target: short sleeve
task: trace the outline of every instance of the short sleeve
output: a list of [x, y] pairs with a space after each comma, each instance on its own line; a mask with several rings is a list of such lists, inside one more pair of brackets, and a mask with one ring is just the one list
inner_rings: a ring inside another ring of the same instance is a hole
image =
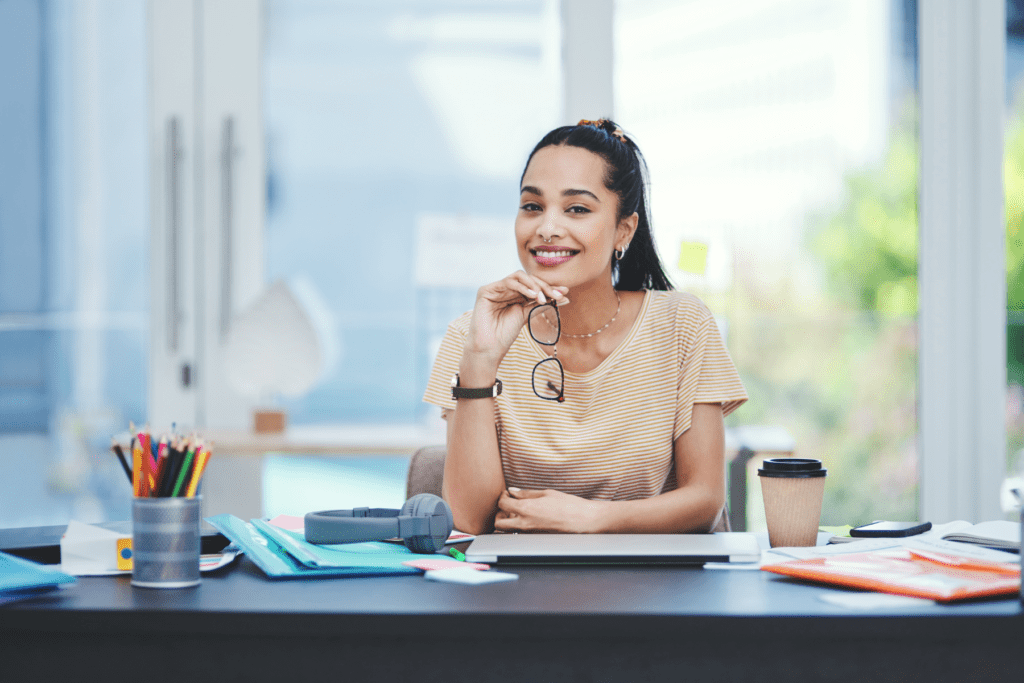
[[444, 409], [455, 409], [456, 402], [451, 395], [451, 378], [458, 370], [464, 347], [468, 326], [469, 312], [450, 324], [442, 341], [433, 365], [423, 400], [428, 403], [439, 406]]
[[713, 316], [702, 305], [699, 317], [687, 320], [681, 335], [683, 365], [678, 388], [678, 409], [674, 434], [676, 438], [689, 428], [693, 403], [721, 403], [724, 416], [732, 413], [746, 401], [748, 397]]

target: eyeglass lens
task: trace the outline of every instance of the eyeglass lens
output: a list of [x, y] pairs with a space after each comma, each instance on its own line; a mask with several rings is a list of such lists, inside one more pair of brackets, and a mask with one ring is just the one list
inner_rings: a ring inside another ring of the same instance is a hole
[[528, 320], [528, 325], [530, 333], [539, 344], [552, 345], [558, 341], [560, 330], [560, 320], [556, 307], [550, 304], [533, 307], [530, 312]]
[[535, 367], [533, 373], [533, 390], [538, 397], [548, 400], [562, 400], [564, 388], [564, 372], [560, 362], [557, 358], [552, 357], [540, 361]]

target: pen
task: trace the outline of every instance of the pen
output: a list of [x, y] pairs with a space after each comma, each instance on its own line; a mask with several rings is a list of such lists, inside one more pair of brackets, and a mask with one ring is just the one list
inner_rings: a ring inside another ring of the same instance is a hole
[[460, 551], [454, 547], [450, 547], [448, 550], [449, 555], [455, 559], [461, 562], [467, 561], [465, 555]]

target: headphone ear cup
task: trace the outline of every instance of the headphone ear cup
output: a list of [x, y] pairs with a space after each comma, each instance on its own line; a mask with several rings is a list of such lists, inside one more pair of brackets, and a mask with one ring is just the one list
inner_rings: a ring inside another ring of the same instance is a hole
[[432, 494], [422, 493], [414, 496], [406, 501], [400, 512], [400, 516], [421, 517], [431, 517], [437, 515], [444, 515], [445, 523], [441, 529], [433, 528], [434, 534], [415, 536], [404, 539], [405, 546], [414, 552], [421, 553], [433, 553], [443, 548], [454, 526], [452, 513], [448, 504], [441, 498]]

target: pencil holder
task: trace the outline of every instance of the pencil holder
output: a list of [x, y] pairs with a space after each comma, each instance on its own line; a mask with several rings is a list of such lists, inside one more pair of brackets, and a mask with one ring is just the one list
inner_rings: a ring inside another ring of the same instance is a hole
[[147, 588], [181, 588], [195, 586], [200, 583], [200, 497], [148, 498], [132, 498], [133, 535], [132, 546], [133, 562], [132, 585]]

